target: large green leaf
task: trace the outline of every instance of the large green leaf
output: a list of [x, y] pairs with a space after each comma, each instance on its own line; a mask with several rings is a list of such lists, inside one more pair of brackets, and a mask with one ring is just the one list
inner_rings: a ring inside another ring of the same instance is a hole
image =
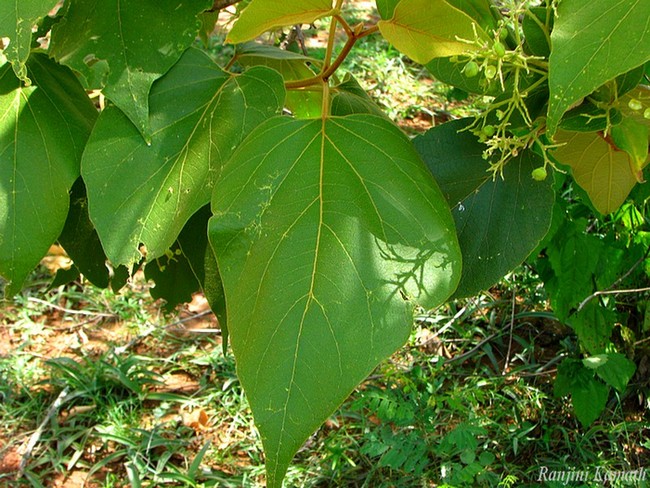
[[570, 166], [575, 180], [587, 193], [593, 205], [599, 212], [606, 214], [615, 211], [625, 200], [629, 193], [637, 182], [636, 174], [632, 169], [629, 157], [626, 153], [613, 146], [601, 133], [589, 132], [575, 132], [559, 131], [556, 136], [557, 143], [564, 144], [552, 152], [553, 157], [560, 163]]
[[[491, 11], [491, 5], [489, 0], [447, 0], [447, 3], [459, 10], [462, 11], [475, 20], [485, 30], [496, 28], [496, 22], [494, 16]], [[376, 0], [377, 9], [382, 19], [390, 19], [394, 14], [395, 8], [400, 0]]]
[[378, 26], [383, 36], [397, 48], [418, 63], [425, 64], [437, 57], [451, 56], [474, 50], [477, 47], [457, 39], [473, 40], [475, 36], [474, 25], [478, 34], [488, 37], [479, 25], [465, 13], [449, 4], [446, 0], [401, 0], [394, 9], [393, 17], [389, 20], [379, 20]]
[[150, 259], [161, 256], [173, 243], [189, 217], [209, 201], [213, 186], [222, 165], [245, 135], [255, 126], [281, 110], [284, 98], [283, 80], [278, 73], [268, 68], [256, 67], [238, 76], [231, 76], [223, 71], [203, 52], [191, 48], [168, 73], [153, 86], [151, 96], [151, 113], [152, 143], [147, 145], [127, 118], [114, 106], [103, 111], [92, 134], [83, 157], [82, 173], [88, 189], [90, 214], [109, 258], [115, 264], [129, 264], [140, 260], [139, 245], [144, 244]]
[[32, 55], [27, 64], [27, 73], [33, 83], [30, 87], [23, 87], [8, 63], [0, 68], [0, 273], [10, 281], [6, 291], [9, 295], [18, 292], [26, 276], [46, 253], [49, 247], [58, 237], [65, 223], [69, 202], [68, 192], [79, 175], [79, 164], [84, 146], [97, 115], [95, 108], [74, 76], [69, 70], [54, 63], [46, 55]]
[[32, 28], [40, 18], [44, 17], [57, 4], [57, 0], [21, 0], [12, 2], [7, 1], [0, 11], [0, 38], [5, 37], [9, 39], [9, 45], [4, 49], [4, 54], [11, 63], [16, 76], [24, 82], [29, 83], [25, 64], [30, 55], [32, 34]]
[[531, 176], [532, 169], [542, 164], [541, 160], [529, 150], [507, 164], [501, 177], [493, 178], [482, 155], [485, 146], [468, 131], [463, 131], [470, 121], [461, 119], [434, 128], [414, 140], [415, 146], [438, 182], [452, 210], [463, 256], [463, 270], [461, 280], [455, 296], [470, 296], [492, 285], [508, 272], [525, 260], [546, 234], [551, 224], [554, 199], [550, 178], [542, 182], [535, 181]]
[[309, 24], [320, 18], [332, 15], [335, 11], [332, 7], [332, 0], [284, 0], [280, 2], [273, 0], [252, 0], [250, 4], [242, 11], [239, 18], [229, 33], [226, 42], [231, 43], [240, 43], [251, 40], [266, 31], [279, 27], [297, 24]]
[[612, 127], [611, 132], [612, 139], [617, 147], [628, 154], [631, 170], [638, 182], [643, 183], [643, 169], [648, 163], [650, 131], [650, 127], [646, 124], [638, 122], [629, 117], [624, 117], [620, 124]]
[[650, 3], [646, 0], [594, 0], [587, 2], [583, 0], [563, 0], [559, 4], [554, 28], [551, 35], [552, 49], [549, 61], [549, 84], [550, 94], [547, 125], [550, 133], [554, 134], [562, 116], [572, 105], [610, 80], [650, 60]]
[[486, 32], [490, 32], [497, 28], [497, 18], [500, 18], [500, 14], [490, 0], [446, 0], [450, 5], [460, 10], [475, 20], [482, 29]]
[[552, 31], [553, 19], [553, 10], [545, 7], [534, 7], [525, 11], [522, 21], [522, 28], [525, 40], [525, 46], [530, 53], [536, 56], [548, 57], [550, 54], [550, 32]]
[[267, 462], [268, 487], [278, 487], [293, 456], [310, 434], [325, 420], [378, 363], [406, 341], [410, 331], [414, 303], [433, 308], [454, 291], [460, 271], [460, 255], [450, 212], [440, 191], [406, 137], [387, 120], [370, 114], [312, 120], [273, 118], [253, 131], [225, 167], [214, 194], [209, 232], [225, 288], [230, 333], [239, 374], [263, 440]]
[[87, 89], [103, 89], [103, 93], [123, 111], [146, 137], [150, 138], [148, 97], [153, 82], [167, 72], [196, 38], [200, 25], [197, 14], [213, 5], [211, 0], [188, 1], [176, 0], [141, 0], [137, 1], [111, 0], [67, 0], [63, 19], [53, 28], [50, 54], [60, 62], [78, 71]]

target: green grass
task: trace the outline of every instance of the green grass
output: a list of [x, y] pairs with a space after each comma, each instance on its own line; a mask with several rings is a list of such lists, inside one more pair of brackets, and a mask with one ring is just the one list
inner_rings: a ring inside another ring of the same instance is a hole
[[[572, 346], [570, 331], [563, 330], [544, 309], [544, 297], [523, 269], [487, 294], [420, 315], [409, 343], [374, 373], [306, 444], [287, 475], [287, 486], [322, 487], [333, 486], [398, 487], [451, 486], [510, 486], [534, 486], [541, 465], [552, 469], [632, 469], [648, 461], [648, 415], [612, 397], [607, 412], [589, 429], [580, 428], [565, 400], [553, 398], [552, 381], [556, 365]], [[10, 473], [0, 474], [0, 483], [9, 486], [48, 486], [48, 480], [78, 472], [91, 473], [96, 487], [143, 486], [263, 486], [263, 454], [247, 402], [236, 377], [233, 356], [223, 354], [217, 337], [201, 335], [178, 338], [164, 328], [177, 319], [160, 313], [142, 283], [130, 286], [118, 295], [85, 284], [46, 291], [43, 276], [36, 274], [26, 292], [5, 304], [4, 325], [19, 342], [10, 355], [0, 358], [0, 422], [5, 451], [23, 445], [47, 416], [52, 403], [65, 391], [61, 405], [45, 424], [19, 485]], [[45, 344], [80, 333], [90, 336], [108, 327], [113, 338], [99, 354], [83, 344], [63, 350], [64, 357], [48, 358]], [[189, 377], [194, 385], [191, 392], [167, 391], [160, 386], [172, 374]], [[206, 412], [208, 423], [197, 426], [187, 422], [192, 412]], [[94, 316], [62, 312], [52, 306], [98, 314]], [[514, 283], [522, 293], [513, 305], [512, 292]], [[503, 374], [508, 348], [510, 352], [508, 370]]]

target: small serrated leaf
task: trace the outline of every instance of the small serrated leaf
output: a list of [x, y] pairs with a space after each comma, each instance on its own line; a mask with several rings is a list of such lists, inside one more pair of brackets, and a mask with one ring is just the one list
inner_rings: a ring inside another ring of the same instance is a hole
[[596, 369], [596, 374], [606, 383], [622, 393], [625, 389], [628, 383], [632, 378], [636, 370], [636, 365], [625, 356], [619, 353], [608, 353], [606, 367]]
[[588, 427], [598, 418], [605, 408], [610, 389], [607, 385], [592, 377], [585, 384], [579, 385], [574, 385], [571, 392], [572, 405], [576, 416], [584, 428]]

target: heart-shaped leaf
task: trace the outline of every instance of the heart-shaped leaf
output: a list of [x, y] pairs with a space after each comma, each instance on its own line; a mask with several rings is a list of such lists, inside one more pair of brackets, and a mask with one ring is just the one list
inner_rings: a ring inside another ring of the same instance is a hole
[[232, 76], [223, 71], [204, 53], [191, 48], [166, 75], [153, 86], [151, 96], [151, 113], [152, 143], [147, 144], [127, 117], [115, 107], [109, 107], [102, 112], [84, 153], [82, 164], [82, 173], [88, 189], [90, 215], [110, 260], [115, 264], [130, 264], [140, 260], [139, 245], [144, 244], [150, 259], [161, 256], [171, 246], [191, 215], [210, 201], [212, 188], [222, 165], [230, 156], [237, 145], [253, 127], [281, 111], [284, 99], [283, 81], [278, 73], [268, 68], [256, 67], [238, 76]]
[[393, 124], [382, 118], [366, 114], [313, 120], [273, 118], [253, 131], [226, 165], [214, 191], [209, 236], [217, 257], [226, 295], [229, 330], [240, 378], [247, 395], [266, 450], [267, 487], [279, 487], [292, 457], [309, 435], [328, 417], [377, 364], [404, 343], [410, 332], [414, 302], [430, 308], [443, 302], [455, 289], [460, 269], [460, 255], [450, 212], [440, 191], [406, 137]]

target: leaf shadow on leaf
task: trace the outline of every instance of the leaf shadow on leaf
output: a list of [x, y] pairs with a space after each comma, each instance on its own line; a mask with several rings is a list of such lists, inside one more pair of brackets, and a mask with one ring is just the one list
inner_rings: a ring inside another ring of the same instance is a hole
[[530, 151], [523, 151], [520, 156], [509, 161], [504, 169], [503, 177], [494, 177], [488, 171], [488, 164], [482, 157], [485, 146], [467, 130], [471, 119], [459, 119], [434, 128], [414, 140], [414, 145], [438, 182], [452, 210], [463, 255], [463, 266], [462, 277], [454, 296], [466, 297], [488, 288], [526, 259], [549, 230], [555, 198], [551, 178], [541, 182], [533, 180], [531, 173], [534, 168], [542, 164], [541, 158]]

